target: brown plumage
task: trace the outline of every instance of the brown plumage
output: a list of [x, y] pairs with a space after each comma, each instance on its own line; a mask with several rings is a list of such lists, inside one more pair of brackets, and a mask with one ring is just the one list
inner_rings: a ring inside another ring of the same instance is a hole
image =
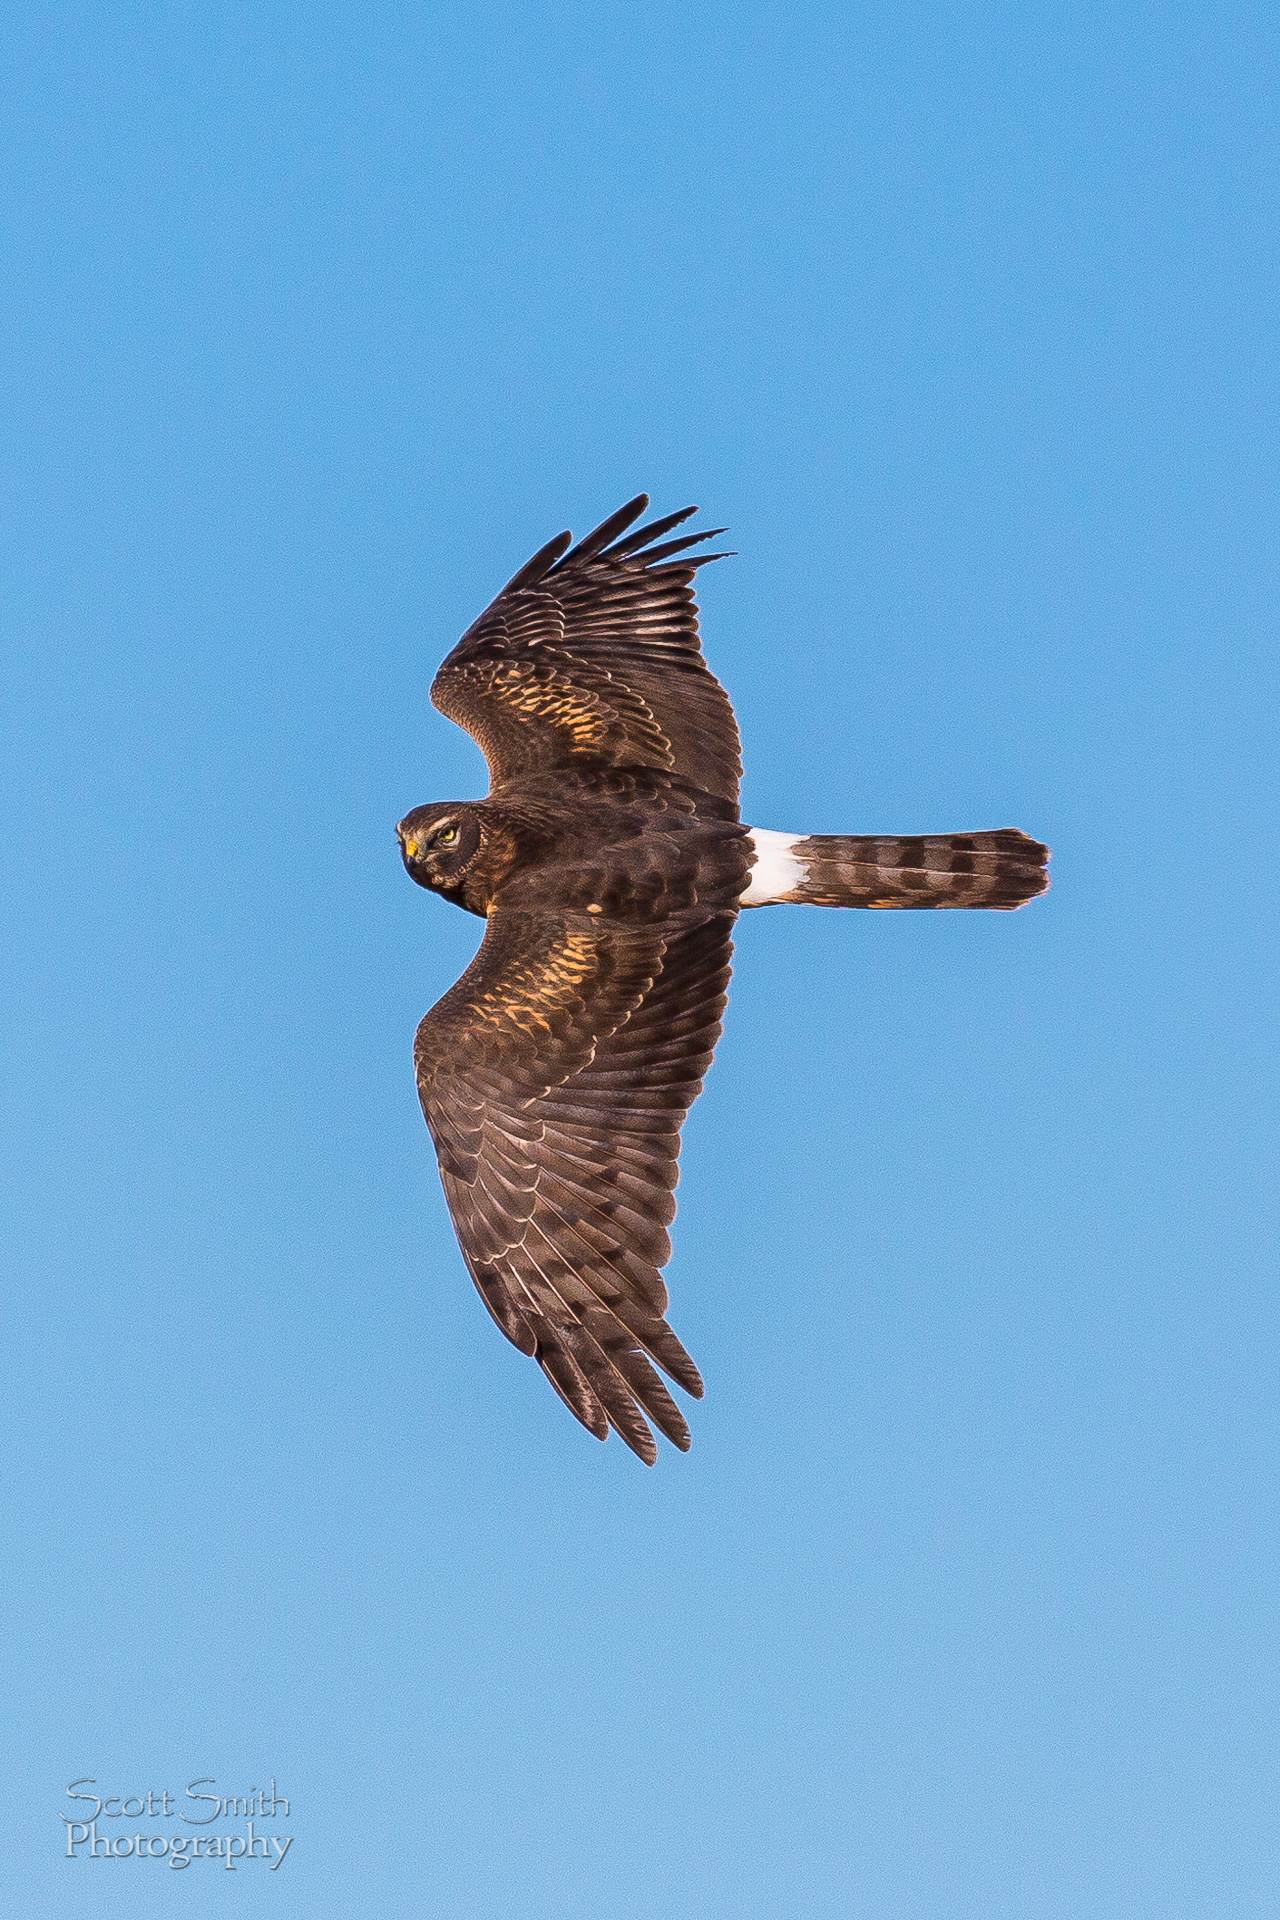
[[1014, 830], [942, 837], [787, 836], [750, 830], [739, 821], [740, 744], [731, 705], [701, 656], [693, 588], [695, 568], [720, 555], [689, 552], [712, 534], [667, 537], [694, 508], [635, 529], [648, 501], [640, 495], [576, 545], [563, 533], [524, 565], [443, 663], [431, 690], [436, 705], [475, 736], [490, 763], [491, 789], [486, 801], [417, 807], [396, 829], [412, 878], [488, 921], [473, 964], [420, 1024], [414, 1049], [418, 1086], [464, 1258], [489, 1311], [510, 1340], [537, 1361], [575, 1416], [601, 1439], [613, 1428], [645, 1462], [657, 1458], [650, 1422], [682, 1449], [689, 1431], [658, 1370], [696, 1397], [703, 1391], [696, 1367], [667, 1322], [664, 1280], [682, 1119], [700, 1089], [720, 1029], [738, 909], [781, 902], [883, 907], [1014, 906], [1044, 889], [1046, 849]]

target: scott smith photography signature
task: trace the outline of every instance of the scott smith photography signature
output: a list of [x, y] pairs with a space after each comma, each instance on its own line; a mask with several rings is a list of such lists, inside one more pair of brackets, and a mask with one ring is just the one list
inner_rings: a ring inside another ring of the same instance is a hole
[[[184, 1869], [196, 1860], [214, 1860], [233, 1871], [242, 1861], [266, 1861], [273, 1872], [279, 1868], [293, 1844], [292, 1834], [260, 1830], [258, 1822], [290, 1819], [290, 1804], [272, 1777], [268, 1788], [252, 1787], [243, 1794], [221, 1794], [213, 1777], [192, 1779], [178, 1795], [168, 1787], [139, 1793], [99, 1795], [96, 1778], [90, 1776], [71, 1781], [65, 1793], [78, 1806], [75, 1814], [61, 1814], [66, 1830], [65, 1857], [87, 1859], [164, 1858], [171, 1869]], [[206, 1829], [195, 1833], [183, 1831], [183, 1827]]]

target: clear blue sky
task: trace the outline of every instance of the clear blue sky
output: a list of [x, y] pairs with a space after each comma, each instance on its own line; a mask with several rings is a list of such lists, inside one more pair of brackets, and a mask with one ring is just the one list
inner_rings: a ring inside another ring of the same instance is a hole
[[[1262, 1920], [1279, 1886], [1276, 1190], [1277, 39], [1272, 8], [1214, 4], [536, 7], [297, 6], [39, 6], [11, 25], [0, 77], [7, 161], [0, 353], [6, 385], [3, 788], [11, 936], [5, 943], [6, 1662], [0, 1877], [29, 1916], [261, 1915], [634, 1920]], [[772, 828], [915, 830], [1021, 824], [1055, 847], [1054, 892], [1018, 916], [761, 913], [743, 920], [727, 1037], [687, 1132], [672, 1311], [709, 1381], [691, 1452], [646, 1473], [618, 1443], [595, 1446], [488, 1321], [457, 1256], [409, 1071], [413, 1026], [467, 960], [479, 929], [404, 878], [391, 826], [411, 803], [483, 791], [477, 751], [427, 705], [430, 674], [458, 632], [535, 544], [643, 489], [730, 525], [739, 557], [703, 575], [704, 633], [747, 740], [746, 816]], [[293, 1853], [278, 1872], [61, 1859], [66, 1783], [142, 1792], [212, 1775], [230, 1793], [274, 1775], [292, 1802]]]

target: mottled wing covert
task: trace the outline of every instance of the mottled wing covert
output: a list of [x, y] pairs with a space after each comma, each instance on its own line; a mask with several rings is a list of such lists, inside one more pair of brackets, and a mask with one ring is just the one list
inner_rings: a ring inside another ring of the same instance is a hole
[[468, 1268], [495, 1321], [519, 1348], [536, 1359], [574, 1415], [600, 1439], [612, 1426], [644, 1461], [653, 1463], [657, 1449], [645, 1415], [682, 1450], [690, 1445], [687, 1425], [652, 1362], [696, 1397], [702, 1393], [701, 1376], [665, 1319], [668, 1297], [660, 1272], [669, 1256], [680, 1125], [700, 1086], [720, 1030], [731, 951], [732, 912], [686, 926], [629, 927], [580, 916], [537, 917], [498, 910], [472, 967], [423, 1020], [414, 1045], [419, 1091], [438, 1154], [446, 1196]]
[[562, 533], [525, 564], [443, 662], [431, 690], [436, 707], [471, 733], [485, 752], [494, 783], [516, 774], [589, 761], [610, 765], [643, 765], [675, 771], [711, 794], [736, 803], [741, 772], [740, 743], [730, 701], [701, 656], [693, 582], [696, 568], [721, 554], [690, 556], [686, 551], [724, 529], [664, 541], [663, 537], [697, 510], [690, 507], [627, 533], [649, 504], [640, 494], [577, 544]]

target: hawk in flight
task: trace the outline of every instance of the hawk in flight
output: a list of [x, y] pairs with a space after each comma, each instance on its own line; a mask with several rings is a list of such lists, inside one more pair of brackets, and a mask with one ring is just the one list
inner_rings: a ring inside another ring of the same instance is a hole
[[649, 1421], [683, 1450], [690, 1431], [658, 1368], [693, 1397], [704, 1391], [698, 1370], [666, 1319], [668, 1295], [660, 1273], [669, 1256], [681, 1121], [700, 1089], [721, 1026], [737, 912], [778, 903], [875, 908], [1015, 908], [1045, 890], [1047, 848], [1016, 830], [901, 837], [788, 834], [746, 827], [739, 819], [740, 741], [729, 699], [702, 659], [694, 593], [695, 570], [721, 554], [690, 552], [719, 531], [670, 537], [694, 508], [636, 526], [649, 502], [640, 494], [578, 543], [561, 533], [522, 567], [446, 658], [431, 688], [434, 705], [473, 735], [487, 757], [491, 786], [484, 801], [420, 805], [397, 826], [403, 861], [412, 880], [488, 921], [473, 964], [420, 1023], [414, 1048], [418, 1088], [464, 1260], [493, 1319], [518, 1348], [535, 1359], [572, 1413], [601, 1440], [611, 1428], [648, 1464], [658, 1452]]

